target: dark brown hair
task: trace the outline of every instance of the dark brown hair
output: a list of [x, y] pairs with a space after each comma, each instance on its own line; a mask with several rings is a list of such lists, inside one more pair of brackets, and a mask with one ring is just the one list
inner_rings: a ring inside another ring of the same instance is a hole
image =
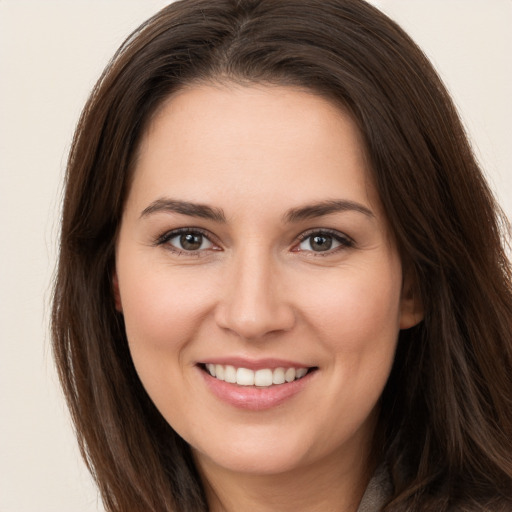
[[271, 83], [301, 87], [329, 98], [348, 110], [362, 131], [376, 186], [405, 263], [415, 275], [425, 311], [424, 322], [400, 334], [395, 364], [383, 395], [379, 430], [380, 456], [389, 465], [394, 487], [386, 511], [496, 510], [512, 496], [512, 312], [511, 268], [503, 248], [504, 221], [475, 161], [461, 123], [446, 90], [424, 55], [403, 31], [377, 9], [360, 0], [181, 0], [166, 7], [129, 37], [111, 61], [93, 91], [78, 124], [67, 168], [60, 254], [52, 317], [54, 353], [83, 455], [98, 483], [107, 511], [207, 511], [206, 497], [187, 444], [178, 436], [157, 411], [141, 385], [129, 355], [122, 317], [115, 309], [111, 283], [116, 236], [138, 145], [148, 121], [166, 98], [181, 87], [197, 82]]

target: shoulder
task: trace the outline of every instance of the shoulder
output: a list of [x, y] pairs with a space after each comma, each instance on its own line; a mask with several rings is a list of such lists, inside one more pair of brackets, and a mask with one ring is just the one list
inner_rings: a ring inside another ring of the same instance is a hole
[[[367, 487], [360, 504], [357, 512], [379, 512], [385, 509], [394, 493], [394, 487], [392, 481], [391, 474], [386, 464], [381, 464], [375, 472]], [[473, 501], [447, 507], [449, 508], [442, 507], [443, 511], [448, 512], [512, 512], [512, 498], [507, 498], [502, 496], [480, 501]]]

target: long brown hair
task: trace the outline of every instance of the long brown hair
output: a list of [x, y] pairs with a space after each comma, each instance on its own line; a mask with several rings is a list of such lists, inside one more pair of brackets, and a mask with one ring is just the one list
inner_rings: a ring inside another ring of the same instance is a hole
[[54, 353], [83, 455], [99, 486], [107, 511], [207, 511], [209, 507], [188, 446], [163, 419], [143, 389], [130, 359], [122, 315], [115, 310], [111, 281], [116, 236], [140, 138], [149, 120], [165, 99], [181, 87], [200, 81], [228, 81], [240, 83], [272, 83], [299, 86], [328, 97], [348, 110], [360, 128], [379, 194], [406, 266], [415, 275], [426, 318], [419, 325], [400, 334], [395, 364], [382, 398], [379, 432], [380, 456], [389, 466], [394, 489], [386, 511], [492, 510], [512, 497], [512, 271], [503, 248], [504, 219], [482, 176], [453, 105], [441, 81], [421, 51], [401, 29], [377, 9], [360, 0], [180, 0], [163, 9], [129, 37], [111, 61], [90, 96], [77, 127], [67, 169], [60, 252], [52, 318]]

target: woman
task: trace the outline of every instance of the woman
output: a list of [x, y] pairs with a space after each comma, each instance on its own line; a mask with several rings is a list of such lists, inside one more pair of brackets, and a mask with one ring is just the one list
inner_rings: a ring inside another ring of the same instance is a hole
[[125, 41], [98, 83], [80, 119], [69, 160], [53, 318], [54, 350], [83, 455], [99, 485], [106, 508], [113, 511], [336, 510], [357, 511], [510, 510], [512, 482], [512, 273], [501, 242], [502, 218], [477, 165], [451, 101], [428, 61], [404, 32], [379, 11], [360, 0], [182, 0], [162, 10]]

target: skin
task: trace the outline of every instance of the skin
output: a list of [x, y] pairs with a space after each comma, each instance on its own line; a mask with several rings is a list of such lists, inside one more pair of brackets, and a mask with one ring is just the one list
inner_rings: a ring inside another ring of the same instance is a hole
[[[238, 86], [226, 84], [192, 86], [170, 97], [156, 115], [143, 138], [117, 241], [114, 285], [117, 307], [124, 315], [131, 354], [143, 385], [166, 420], [191, 446], [213, 511], [356, 510], [374, 466], [371, 454], [379, 398], [391, 370], [399, 330], [413, 326], [421, 317], [381, 206], [369, 173], [360, 135], [349, 115], [322, 97], [298, 89], [273, 86]], [[234, 356], [252, 359], [281, 358], [317, 368], [299, 393], [275, 407], [259, 411], [240, 409], [216, 397], [205, 384], [204, 374], [197, 362]], [[166, 198], [209, 206], [216, 213], [212, 218], [160, 208]], [[342, 210], [325, 213], [316, 209], [309, 217], [290, 219], [289, 211], [323, 201], [349, 201]], [[199, 250], [185, 250], [173, 230], [192, 227], [204, 234]], [[333, 247], [323, 252], [311, 244], [311, 233], [324, 232]]]

